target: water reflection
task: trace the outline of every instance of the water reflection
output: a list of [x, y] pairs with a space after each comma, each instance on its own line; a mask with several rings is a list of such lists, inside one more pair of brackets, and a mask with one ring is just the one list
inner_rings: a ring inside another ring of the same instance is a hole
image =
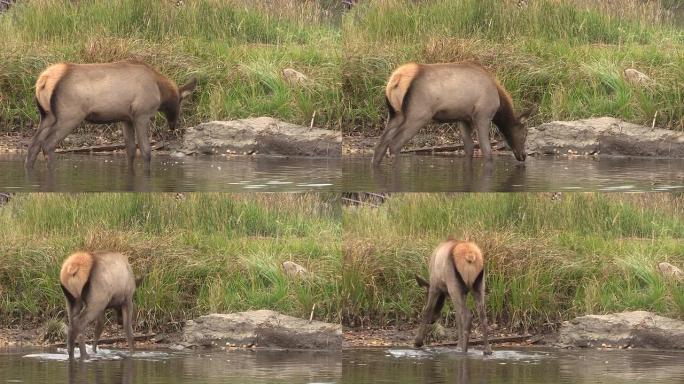
[[566, 383], [572, 384], [589, 383], [663, 383], [684, 382], [684, 371], [680, 368], [684, 352], [678, 351], [612, 350], [608, 351], [586, 350], [569, 351], [549, 349], [527, 350], [495, 350], [491, 357], [483, 357], [480, 351], [473, 351], [465, 355], [453, 349], [434, 349], [425, 354], [399, 354], [384, 350], [344, 350], [342, 383], [462, 383], [466, 384], [493, 383]]
[[247, 157], [193, 157], [175, 158], [168, 156], [155, 156], [148, 174], [138, 161], [131, 171], [124, 156], [114, 155], [105, 156], [87, 155], [60, 155], [55, 164], [54, 170], [48, 170], [43, 161], [39, 162], [31, 172], [26, 171], [23, 166], [23, 155], [0, 155], [0, 191], [53, 191], [76, 192], [107, 191], [216, 191], [233, 192], [256, 191], [290, 192], [303, 191], [341, 191], [341, 160], [333, 158], [281, 158], [261, 156]]
[[354, 157], [344, 158], [342, 162], [344, 189], [349, 191], [430, 192], [548, 191], [578, 190], [583, 191], [684, 191], [684, 160], [637, 158], [591, 158], [535, 157], [521, 163], [511, 157], [499, 156], [489, 161], [481, 158], [472, 159], [454, 156], [403, 156], [376, 168], [372, 167], [369, 158]]
[[174, 351], [136, 351], [132, 356], [124, 351], [104, 350], [93, 358], [85, 361], [75, 360], [71, 362], [67, 361], [64, 351], [36, 351], [16, 349], [11, 351], [0, 351], [0, 382], [51, 383], [144, 383], [148, 384], [177, 382], [218, 383], [232, 382], [247, 383], [329, 383], [338, 382], [342, 373], [342, 364], [340, 352], [312, 351], [283, 351], [267, 350], [247, 351], [243, 350], [231, 351], [212, 351], [202, 350], [178, 352]]

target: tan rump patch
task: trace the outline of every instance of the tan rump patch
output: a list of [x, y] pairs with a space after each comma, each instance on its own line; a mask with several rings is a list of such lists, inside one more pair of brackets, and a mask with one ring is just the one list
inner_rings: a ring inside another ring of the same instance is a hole
[[84, 252], [76, 252], [67, 258], [62, 265], [60, 276], [60, 282], [74, 298], [80, 298], [82, 290], [88, 280], [93, 264], [93, 257], [90, 253]]
[[388, 81], [386, 88], [386, 96], [393, 109], [397, 112], [401, 111], [403, 100], [410, 85], [420, 70], [420, 65], [415, 63], [409, 63], [401, 66], [392, 73]]
[[64, 63], [60, 63], [51, 66], [44, 70], [39, 76], [36, 82], [35, 89], [35, 96], [42, 108], [46, 111], [50, 111], [50, 100], [57, 84], [61, 80], [68, 70], [68, 64]]
[[452, 255], [457, 271], [461, 276], [468, 287], [472, 287], [477, 277], [483, 269], [483, 258], [481, 250], [475, 243], [466, 241], [456, 243], [452, 250]]

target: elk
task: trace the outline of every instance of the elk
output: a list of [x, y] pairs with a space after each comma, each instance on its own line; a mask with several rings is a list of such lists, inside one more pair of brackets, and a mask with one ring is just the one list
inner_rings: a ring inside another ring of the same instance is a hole
[[457, 314], [459, 333], [458, 347], [465, 353], [467, 352], [469, 336], [471, 329], [472, 314], [466, 305], [466, 295], [471, 292], [475, 301], [482, 328], [484, 348], [483, 355], [491, 355], [492, 351], [488, 341], [488, 327], [485, 309], [485, 294], [484, 261], [480, 248], [474, 242], [449, 240], [439, 244], [431, 255], [429, 266], [429, 283], [416, 275], [417, 284], [428, 288], [428, 296], [419, 330], [414, 340], [414, 345], [417, 349], [423, 346], [426, 333], [430, 325], [439, 318], [447, 295], [451, 298], [454, 308]]
[[400, 66], [391, 74], [385, 89], [386, 103], [389, 110], [389, 121], [374, 151], [373, 165], [380, 165], [389, 147], [390, 155], [397, 155], [402, 147], [424, 126], [432, 120], [442, 123], [458, 123], [467, 157], [472, 158], [474, 154], [473, 129], [477, 131], [481, 152], [484, 157], [490, 158], [492, 153], [489, 138], [490, 121], [495, 124], [517, 160], [524, 161], [526, 157], [525, 144], [527, 129], [524, 124], [527, 118], [538, 110], [536, 105], [518, 114], [514, 112], [512, 100], [507, 92], [487, 70], [476, 63], [458, 63], [421, 64], [411, 63]]
[[[117, 312], [119, 321], [124, 328], [129, 349], [132, 353], [134, 346], [132, 326], [133, 318], [133, 297], [136, 286], [136, 282], [130, 265], [126, 256], [119, 253], [109, 252], [97, 252], [93, 253], [80, 251], [72, 254], [63, 263], [60, 274], [61, 287], [65, 296], [67, 312], [69, 321], [67, 339], [67, 348], [70, 360], [73, 360], [75, 344], [78, 337], [91, 322], [95, 320], [93, 351], [97, 353], [97, 345], [104, 326], [106, 309], [113, 309]], [[87, 355], [84, 340], [79, 340], [79, 348], [81, 359], [87, 359]]]
[[115, 63], [83, 64], [61, 63], [50, 66], [41, 73], [35, 84], [35, 100], [40, 113], [40, 124], [30, 144], [25, 164], [27, 170], [32, 168], [41, 149], [47, 158], [49, 168], [53, 165], [54, 151], [59, 142], [84, 121], [96, 124], [123, 122], [123, 133], [129, 165], [133, 164], [136, 154], [136, 140], [146, 167], [149, 167], [151, 156], [148, 128], [150, 121], [159, 110], [165, 115], [170, 130], [174, 131], [178, 123], [181, 102], [193, 92], [197, 81], [194, 77], [187, 83], [179, 88], [170, 80], [145, 63], [134, 61], [113, 62]]

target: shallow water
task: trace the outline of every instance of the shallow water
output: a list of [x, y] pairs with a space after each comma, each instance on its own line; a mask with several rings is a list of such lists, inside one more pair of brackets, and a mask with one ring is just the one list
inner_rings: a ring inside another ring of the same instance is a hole
[[248, 157], [190, 156], [179, 158], [158, 155], [153, 157], [149, 175], [145, 174], [141, 160], [136, 161], [134, 172], [129, 172], [124, 155], [89, 155], [61, 154], [57, 156], [54, 171], [48, 171], [45, 162], [39, 159], [31, 173], [26, 172], [23, 165], [24, 156], [1, 154], [0, 159], [0, 191], [53, 191], [76, 192], [129, 191], [161, 192], [165, 191], [182, 192], [198, 191], [247, 192], [253, 191], [284, 192], [315, 191], [341, 191], [341, 160], [332, 158], [286, 158], [259, 156]]
[[291, 351], [191, 351], [187, 352], [167, 351], [137, 351], [131, 356], [122, 350], [103, 349], [91, 359], [82, 362], [78, 360], [71, 363], [66, 360], [66, 355], [63, 350], [0, 350], [0, 383], [150, 383], [225, 383], [229, 382], [242, 383], [334, 383], [339, 382], [342, 370], [340, 353], [331, 352]]
[[612, 191], [616, 192], [639, 191], [684, 191], [684, 159], [619, 158], [615, 157], [603, 157], [599, 159], [580, 157], [570, 159], [566, 157], [528, 157], [524, 163], [518, 162], [511, 156], [495, 156], [490, 162], [480, 158], [469, 160], [462, 156], [407, 156], [384, 162], [377, 170], [372, 167], [370, 158], [350, 157], [342, 159], [344, 191], [432, 192], [500, 192], [583, 191]]
[[341, 383], [359, 384], [370, 383], [453, 383], [465, 384], [484, 383], [567, 383], [571, 384], [588, 383], [684, 383], [684, 352], [623, 350], [584, 350], [574, 351], [543, 349], [495, 349], [492, 356], [484, 357], [480, 349], [471, 349], [466, 357], [455, 348], [428, 348], [423, 351], [408, 349], [348, 350], [343, 351], [343, 371]]

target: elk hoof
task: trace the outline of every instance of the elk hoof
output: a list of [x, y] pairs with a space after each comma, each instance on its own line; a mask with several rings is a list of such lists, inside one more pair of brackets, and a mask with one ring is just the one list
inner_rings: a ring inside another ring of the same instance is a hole
[[492, 355], [492, 350], [490, 348], [486, 348], [483, 352], [483, 355], [487, 356]]
[[414, 347], [417, 348], [421, 348], [423, 345], [423, 341], [421, 340], [415, 340], [414, 343]]

